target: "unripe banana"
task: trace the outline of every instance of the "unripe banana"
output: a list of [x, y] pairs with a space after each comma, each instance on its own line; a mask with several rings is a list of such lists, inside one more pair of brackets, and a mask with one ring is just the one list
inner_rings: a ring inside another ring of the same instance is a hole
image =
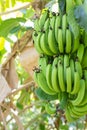
[[49, 29], [50, 19], [51, 18], [47, 18], [46, 22], [45, 20], [44, 29], [43, 30], [45, 31]]
[[39, 21], [39, 25], [41, 29], [42, 30], [45, 22], [49, 16], [49, 11], [47, 10], [43, 10], [40, 17]]
[[84, 76], [86, 88], [87, 90], [87, 70], [84, 70]]
[[65, 45], [66, 38], [66, 34], [67, 22], [67, 17], [65, 13], [62, 17], [62, 28], [63, 38], [63, 42]]
[[70, 53], [71, 52], [71, 48], [72, 44], [71, 46], [72, 42], [72, 39], [71, 32], [68, 28], [66, 31], [66, 48], [65, 49], [66, 53]]
[[35, 31], [33, 34], [34, 46], [39, 53], [42, 54], [43, 54], [43, 52], [40, 45], [40, 39], [42, 34], [40, 33], [37, 34], [37, 36]]
[[73, 59], [70, 59], [70, 63], [71, 73], [72, 81], [72, 85], [74, 82], [74, 74], [75, 70], [74, 61]]
[[50, 27], [48, 34], [48, 44], [50, 49], [54, 54], [58, 54], [58, 46], [56, 42], [56, 40], [54, 34], [54, 30], [51, 28]]
[[74, 109], [78, 114], [79, 112], [79, 115], [84, 116], [86, 113], [87, 115], [87, 104], [86, 104], [82, 106], [75, 106]]
[[46, 68], [46, 80], [48, 85], [51, 90], [56, 91], [53, 89], [52, 82], [52, 78], [51, 80], [52, 76], [51, 78], [52, 72], [52, 64], [48, 64]]
[[45, 75], [44, 76], [46, 75], [46, 67], [48, 63], [48, 57], [46, 56], [41, 56], [43, 57], [39, 57], [38, 62], [41, 72]]
[[64, 80], [66, 83], [66, 69], [69, 65], [69, 56], [65, 54], [64, 57]]
[[72, 80], [71, 73], [71, 69], [72, 68], [68, 67], [66, 69], [66, 78], [67, 88], [67, 92], [70, 93], [72, 89]]
[[61, 23], [61, 17], [59, 13], [56, 17], [55, 24], [55, 36], [57, 43], [58, 41], [58, 28], [60, 27]]
[[38, 83], [39, 87], [46, 93], [50, 95], [55, 95], [55, 92], [50, 89], [48, 85], [45, 77], [43, 73], [39, 72], [41, 73], [37, 73]]
[[36, 19], [34, 23], [34, 30], [37, 32], [41, 31], [41, 29], [39, 25], [39, 19]]
[[67, 106], [65, 110], [65, 115], [68, 122], [74, 122], [75, 120], [75, 118], [71, 117], [70, 111], [68, 105]]
[[87, 47], [87, 32], [85, 30], [83, 34], [83, 39], [85, 47]]
[[59, 85], [62, 92], [66, 91], [65, 90], [64, 75], [63, 62], [60, 60], [59, 59], [58, 66], [58, 75]]
[[34, 77], [34, 81], [38, 84], [37, 72], [35, 70], [33, 76]]
[[63, 37], [63, 33], [61, 32], [63, 32], [61, 28], [58, 28], [58, 41], [57, 39], [58, 43], [59, 52], [62, 53], [64, 52], [64, 48]]
[[44, 34], [43, 32], [40, 39], [40, 43], [41, 49], [42, 49], [44, 54], [51, 56], [54, 54], [52, 52], [49, 48], [48, 43], [46, 37], [46, 31]]
[[75, 99], [71, 101], [74, 106], [76, 106], [80, 105], [80, 104], [82, 101], [84, 97], [85, 93], [85, 80], [81, 79], [80, 84], [80, 88], [77, 96], [76, 99]]
[[72, 53], [76, 52], [78, 49], [80, 44], [79, 37], [75, 38], [73, 36], [73, 40], [72, 49]]
[[74, 80], [73, 91], [72, 89], [71, 94], [75, 94], [78, 93], [78, 92], [80, 88], [80, 77], [78, 72], [74, 72]]
[[58, 67], [56, 63], [52, 68], [52, 75], [51, 79], [52, 81], [52, 85], [53, 89], [57, 92], [61, 92], [60, 91], [58, 80], [58, 68], [57, 70]]
[[81, 79], [82, 77], [82, 67], [79, 61], [77, 59], [75, 62], [75, 70], [79, 73], [80, 77]]
[[55, 27], [56, 15], [57, 14], [53, 15], [53, 13], [51, 18], [50, 16], [50, 26], [54, 31]]
[[75, 119], [74, 121], [78, 119], [83, 115], [78, 113], [74, 110], [74, 106], [70, 103], [69, 104], [70, 115]]
[[82, 68], [87, 68], [87, 46], [84, 51], [84, 53], [82, 61]]
[[84, 46], [85, 45], [81, 44], [80, 45], [77, 52], [77, 56], [81, 64], [83, 58], [84, 52]]
[[51, 114], [56, 114], [56, 107], [54, 107], [49, 103], [48, 103], [45, 105], [45, 109], [48, 114], [53, 115]]

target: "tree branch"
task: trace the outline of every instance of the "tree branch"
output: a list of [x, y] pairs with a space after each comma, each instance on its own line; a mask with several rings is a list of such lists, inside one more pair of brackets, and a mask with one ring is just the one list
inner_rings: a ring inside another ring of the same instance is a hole
[[28, 8], [31, 4], [29, 3], [25, 4], [23, 6], [16, 8], [13, 9], [5, 12], [0, 13], [0, 16], [12, 13], [20, 10]]

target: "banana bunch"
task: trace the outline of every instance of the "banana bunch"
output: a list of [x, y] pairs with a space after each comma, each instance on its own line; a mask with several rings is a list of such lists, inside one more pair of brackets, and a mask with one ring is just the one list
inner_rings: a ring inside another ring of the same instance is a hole
[[46, 11], [43, 11], [40, 17], [40, 18], [35, 20], [34, 29], [33, 35], [32, 35], [34, 43], [34, 45], [39, 54], [43, 54], [51, 56], [59, 54], [68, 53], [66, 54], [77, 52], [75, 51], [79, 48], [80, 40], [80, 36], [79, 36], [75, 39], [69, 27], [69, 25], [67, 20], [67, 16], [65, 13], [62, 17], [60, 13], [56, 14], [53, 12], [49, 12], [48, 10], [44, 10]]
[[[72, 122], [78, 119], [87, 114], [87, 57], [87, 32], [79, 28], [79, 36], [75, 38], [69, 25], [67, 17], [67, 13], [63, 14], [63, 15], [60, 13], [56, 13], [52, 12], [47, 9], [43, 10], [41, 15], [39, 19], [36, 19], [34, 25], [34, 31], [32, 36], [34, 41], [34, 46], [38, 52], [40, 56], [38, 62], [38, 67], [34, 67], [34, 79], [38, 86], [46, 93], [50, 95], [53, 95], [58, 94], [59, 105], [59, 109], [60, 109], [64, 110], [66, 118], [68, 122]], [[45, 108], [48, 114], [55, 114], [57, 111], [56, 107], [48, 103]], [[68, 5], [66, 9], [67, 11], [71, 8], [73, 3], [72, 0], [66, 0], [67, 5]], [[82, 4], [82, 0], [75, 0], [76, 4]]]

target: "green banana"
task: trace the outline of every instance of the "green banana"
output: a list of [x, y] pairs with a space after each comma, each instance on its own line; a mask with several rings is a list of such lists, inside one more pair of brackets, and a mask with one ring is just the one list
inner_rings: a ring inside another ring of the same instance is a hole
[[56, 107], [54, 107], [49, 103], [48, 103], [45, 105], [45, 109], [48, 114], [53, 115], [51, 114], [56, 114]]
[[37, 73], [35, 70], [33, 74], [34, 80], [38, 85]]
[[55, 95], [55, 92], [50, 89], [48, 85], [45, 77], [43, 73], [39, 72], [41, 73], [37, 73], [38, 83], [39, 87], [46, 93], [50, 95]]
[[80, 104], [84, 97], [85, 91], [85, 80], [81, 79], [80, 82], [80, 88], [77, 96], [76, 99], [75, 99], [71, 101], [74, 106], [76, 106], [80, 105]]
[[72, 68], [68, 67], [66, 69], [66, 76], [67, 88], [67, 92], [70, 93], [72, 89], [72, 80], [71, 73], [71, 69]]
[[78, 92], [80, 88], [80, 77], [78, 72], [74, 72], [74, 80], [73, 91], [72, 89], [71, 94], [75, 94], [78, 93]]
[[52, 74], [52, 64], [48, 64], [46, 68], [46, 80], [48, 85], [51, 90], [56, 91], [53, 89], [51, 76]]
[[68, 28], [66, 31], [66, 48], [65, 49], [66, 53], [70, 53], [71, 51], [72, 43], [72, 39], [71, 32]]
[[55, 26], [55, 38], [57, 42], [58, 40], [58, 28], [60, 27], [61, 23], [61, 17], [59, 13], [57, 17], [56, 15]]
[[87, 104], [87, 88], [86, 88], [83, 100], [81, 102], [78, 106], [83, 106]]
[[40, 46], [43, 51], [44, 54], [51, 56], [54, 54], [52, 52], [49, 48], [48, 43], [46, 37], [46, 32], [42, 34], [40, 40]]
[[41, 29], [39, 25], [39, 19], [36, 19], [34, 23], [34, 30], [37, 32], [41, 31]]
[[87, 104], [86, 104], [82, 106], [76, 106], [74, 107], [74, 111], [75, 111], [81, 115], [81, 116], [85, 116], [83, 115], [87, 114]]
[[65, 115], [68, 122], [74, 122], [75, 120], [76, 119], [72, 117], [70, 113], [69, 106], [67, 106], [65, 110]]
[[43, 30], [45, 31], [49, 29], [50, 19], [51, 18], [47, 18], [47, 19], [44, 24], [44, 29]]
[[40, 33], [39, 32], [37, 36], [35, 35], [35, 31], [33, 34], [34, 46], [39, 53], [42, 54], [43, 54], [43, 52], [40, 46], [40, 39], [42, 34]]
[[64, 46], [63, 39], [63, 35], [62, 31], [63, 33], [62, 29], [58, 28], [58, 41], [57, 39], [58, 43], [59, 52], [62, 53], [64, 52]]
[[58, 57], [55, 57], [53, 61], [52, 66], [53, 68], [56, 64], [57, 66], [58, 61]]
[[50, 49], [54, 54], [58, 54], [58, 46], [56, 42], [56, 40], [54, 34], [54, 30], [51, 28], [50, 27], [48, 34], [48, 44]]
[[81, 79], [82, 77], [82, 67], [79, 61], [77, 59], [75, 62], [75, 70], [79, 73], [80, 77]]
[[84, 53], [82, 61], [82, 68], [87, 68], [87, 46], [84, 51]]
[[[81, 109], [79, 112], [80, 107], [78, 106], [73, 106], [72, 111], [75, 115], [79, 118], [83, 116], [87, 113], [87, 111], [85, 112], [86, 111], [82, 112], [81, 113]], [[84, 109], [84, 108], [83, 107], [83, 109]]]
[[64, 57], [64, 80], [66, 83], [66, 69], [69, 65], [69, 56], [65, 54]]
[[80, 62], [82, 62], [83, 57], [84, 53], [84, 46], [85, 45], [81, 44], [80, 45], [77, 52], [77, 56]]
[[85, 30], [83, 34], [83, 39], [85, 47], [87, 47], [87, 32]]
[[46, 67], [48, 63], [48, 57], [46, 56], [41, 56], [43, 57], [39, 57], [38, 62], [41, 72], [45, 75], [44, 76], [46, 75]]
[[[52, 85], [53, 89], [57, 92], [61, 92], [60, 91], [58, 80], [58, 67], [56, 63], [52, 68], [52, 77], [51, 75]], [[57, 61], [57, 63], [58, 63], [58, 62]]]
[[87, 90], [87, 70], [84, 70], [84, 76], [86, 88]]
[[54, 31], [55, 27], [56, 15], [53, 16], [53, 14], [51, 18], [50, 16], [50, 26]]
[[65, 90], [64, 75], [63, 63], [60, 59], [58, 62], [58, 79], [60, 88], [63, 93]]
[[39, 21], [39, 25], [41, 29], [42, 30], [45, 22], [49, 16], [49, 11], [47, 10], [42, 10], [42, 11]]
[[80, 41], [79, 42], [79, 37], [75, 38], [73, 36], [73, 38], [72, 51], [71, 52], [73, 53], [77, 51], [79, 47]]
[[83, 115], [78, 113], [74, 110], [74, 106], [73, 105], [69, 103], [69, 105], [70, 115], [76, 120], [77, 120]]
[[66, 39], [66, 35], [67, 23], [67, 17], [65, 13], [62, 17], [62, 27], [63, 39], [63, 43], [65, 43]]
[[70, 63], [71, 73], [72, 81], [72, 85], [74, 82], [74, 74], [75, 70], [74, 63], [73, 59], [70, 59]]

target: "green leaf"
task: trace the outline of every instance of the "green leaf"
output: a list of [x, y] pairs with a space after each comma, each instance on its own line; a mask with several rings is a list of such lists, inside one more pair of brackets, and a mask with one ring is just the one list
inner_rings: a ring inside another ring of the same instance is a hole
[[5, 39], [2, 37], [0, 37], [0, 51], [4, 49]]
[[21, 26], [19, 25], [11, 29], [10, 33], [13, 34], [20, 30], [21, 28]]
[[45, 130], [45, 125], [41, 123], [40, 122], [39, 129], [40, 130]]
[[58, 94], [53, 95], [49, 95], [44, 92], [41, 88], [36, 88], [35, 91], [35, 93], [40, 100], [54, 100], [58, 99]]
[[16, 105], [18, 108], [22, 110], [23, 109], [23, 105], [18, 102], [17, 101]]
[[68, 12], [67, 19], [71, 30], [75, 38], [77, 38], [79, 35], [80, 30], [79, 32], [79, 26], [75, 18], [74, 13], [74, 8], [71, 8]]
[[30, 8], [26, 10], [24, 17], [29, 18], [30, 18], [34, 15], [35, 11], [31, 6]]
[[85, 4], [80, 5], [75, 8], [74, 13], [76, 19], [81, 28], [85, 29], [87, 32], [87, 2], [83, 3]]
[[20, 22], [24, 22], [27, 21], [23, 18], [10, 18], [12, 19], [8, 19], [6, 20], [1, 22], [0, 27], [0, 36], [7, 37], [7, 36], [11, 30], [15, 27], [19, 25]]

